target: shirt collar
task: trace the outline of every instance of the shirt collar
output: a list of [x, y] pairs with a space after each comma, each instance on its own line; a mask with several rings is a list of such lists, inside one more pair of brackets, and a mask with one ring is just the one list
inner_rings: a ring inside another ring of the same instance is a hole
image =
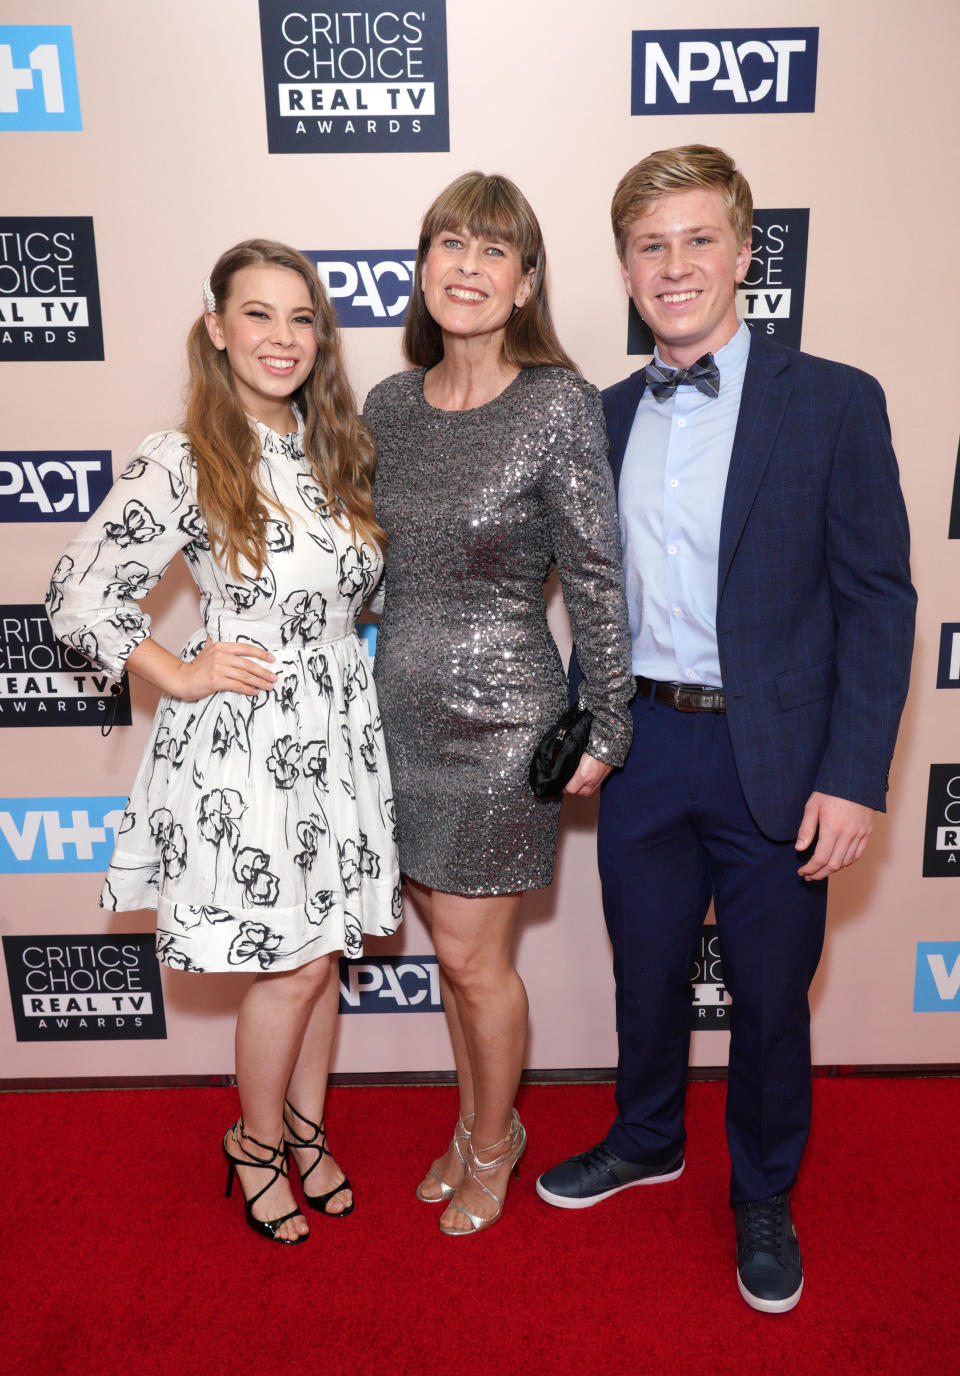
[[305, 426], [302, 414], [294, 403], [292, 408], [297, 422], [297, 430], [281, 435], [254, 417], [248, 415], [248, 420], [258, 436], [263, 454], [291, 458], [301, 458], [304, 452], [303, 441]]
[[[714, 351], [714, 360], [720, 372], [721, 384], [725, 377], [729, 380], [730, 376], [746, 367], [750, 344], [750, 330], [746, 323], [741, 320], [738, 329], [729, 341], [718, 350]], [[666, 367], [673, 366], [664, 364], [656, 345], [654, 351], [654, 361]]]

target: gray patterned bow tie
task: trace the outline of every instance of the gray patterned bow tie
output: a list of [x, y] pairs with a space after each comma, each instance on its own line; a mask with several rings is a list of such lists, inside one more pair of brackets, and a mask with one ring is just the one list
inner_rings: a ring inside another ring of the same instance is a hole
[[717, 397], [719, 392], [720, 376], [713, 354], [708, 352], [687, 368], [673, 369], [654, 361], [645, 368], [646, 383], [659, 403], [674, 395], [678, 386], [686, 384], [691, 385], [706, 396]]

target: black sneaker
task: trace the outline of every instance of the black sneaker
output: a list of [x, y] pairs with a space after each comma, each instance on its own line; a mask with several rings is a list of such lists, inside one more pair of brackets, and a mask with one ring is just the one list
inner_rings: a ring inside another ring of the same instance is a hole
[[736, 1206], [734, 1211], [737, 1231], [737, 1265], [739, 1290], [747, 1304], [759, 1311], [769, 1313], [785, 1313], [797, 1304], [802, 1291], [803, 1277], [800, 1249], [789, 1206], [789, 1194], [784, 1194]]
[[547, 1203], [561, 1208], [576, 1209], [587, 1208], [630, 1186], [661, 1183], [679, 1178], [685, 1168], [682, 1151], [666, 1166], [657, 1168], [631, 1163], [618, 1158], [603, 1141], [588, 1151], [568, 1158], [540, 1176], [536, 1183], [537, 1194]]

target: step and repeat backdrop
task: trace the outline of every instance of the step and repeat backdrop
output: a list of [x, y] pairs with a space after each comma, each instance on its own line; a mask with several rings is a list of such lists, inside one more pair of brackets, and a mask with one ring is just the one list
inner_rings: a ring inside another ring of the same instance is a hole
[[[814, 1059], [821, 1064], [960, 1063], [960, 478], [955, 336], [958, 302], [951, 230], [960, 209], [948, 151], [956, 110], [957, 13], [939, 0], [849, 0], [841, 6], [765, 1], [689, 2], [680, 27], [655, 28], [655, 10], [634, 0], [436, 0], [298, 4], [296, 0], [71, 0], [6, 0], [0, 25], [0, 389], [0, 539], [0, 874], [0, 1048], [5, 1082], [230, 1074], [234, 1015], [247, 978], [158, 969], [151, 913], [103, 913], [98, 892], [157, 698], [139, 679], [115, 688], [77, 652], [53, 641], [42, 606], [49, 576], [74, 529], [94, 511], [141, 437], [181, 418], [185, 334], [201, 308], [200, 287], [219, 251], [243, 237], [263, 235], [291, 242], [315, 260], [338, 310], [357, 396], [398, 368], [420, 216], [441, 187], [467, 168], [508, 173], [528, 194], [544, 226], [558, 332], [588, 378], [605, 387], [644, 363], [652, 344], [624, 294], [607, 213], [620, 174], [650, 150], [692, 141], [723, 145], [751, 179], [756, 203], [753, 264], [740, 292], [742, 317], [767, 336], [871, 371], [885, 387], [912, 525], [920, 613], [913, 681], [892, 773], [890, 803], [862, 864], [832, 881], [828, 943], [814, 990]], [[566, 802], [555, 885], [526, 899], [516, 952], [533, 1010], [527, 1066], [539, 1070], [610, 1067], [616, 1060], [611, 970], [594, 861], [595, 806]], [[452, 1067], [429, 938], [409, 907], [401, 933], [342, 966], [338, 1073], [434, 1072]], [[724, 1065], [730, 1004], [713, 926], [707, 924], [692, 981], [693, 1064]], [[175, 564], [148, 601], [158, 639], [176, 649], [200, 621], [187, 570]], [[570, 640], [561, 598], [547, 585], [550, 621], [564, 653]]]

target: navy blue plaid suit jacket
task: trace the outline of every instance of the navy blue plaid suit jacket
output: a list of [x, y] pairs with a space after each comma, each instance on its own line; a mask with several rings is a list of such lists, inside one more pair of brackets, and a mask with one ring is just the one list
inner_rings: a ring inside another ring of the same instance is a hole
[[[728, 723], [741, 786], [757, 826], [775, 841], [795, 838], [806, 800], [814, 789], [884, 810], [889, 767], [909, 677], [916, 597], [910, 581], [908, 527], [882, 390], [874, 378], [856, 369], [794, 351], [753, 332], [722, 512], [718, 576], [717, 636]], [[603, 392], [616, 490], [635, 411], [645, 386], [643, 370]]]

